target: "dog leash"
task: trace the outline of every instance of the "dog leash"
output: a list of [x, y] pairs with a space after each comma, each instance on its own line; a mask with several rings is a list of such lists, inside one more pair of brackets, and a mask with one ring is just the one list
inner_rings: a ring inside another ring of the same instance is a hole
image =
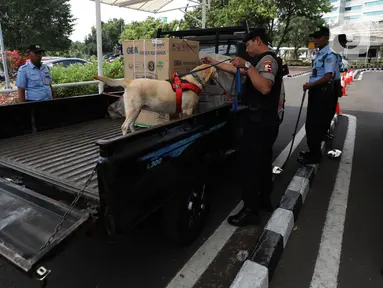
[[219, 63], [209, 65], [209, 66], [195, 70], [182, 74], [177, 74], [178, 77], [182, 77], [196, 73], [202, 71], [206, 70], [212, 67], [218, 66], [219, 64], [232, 60], [230, 59], [226, 59], [224, 60], [217, 62]]

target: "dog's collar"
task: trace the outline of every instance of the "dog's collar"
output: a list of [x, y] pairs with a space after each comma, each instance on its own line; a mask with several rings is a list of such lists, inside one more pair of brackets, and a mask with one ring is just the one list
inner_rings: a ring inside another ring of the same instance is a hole
[[198, 81], [202, 88], [203, 87], [204, 87], [203, 83], [200, 78], [197, 74], [192, 74], [194, 78]]

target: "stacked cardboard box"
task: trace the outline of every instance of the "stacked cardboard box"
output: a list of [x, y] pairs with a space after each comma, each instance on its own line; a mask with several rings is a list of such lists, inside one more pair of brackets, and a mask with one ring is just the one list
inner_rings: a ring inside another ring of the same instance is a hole
[[[199, 55], [199, 42], [180, 39], [166, 38], [159, 39], [135, 40], [124, 41], [123, 45], [124, 59], [124, 73], [125, 79], [148, 78], [160, 80], [166, 80], [171, 78], [174, 72], [181, 74], [188, 72], [200, 64]], [[136, 121], [136, 125], [147, 126], [151, 126], [163, 123], [173, 119], [178, 118], [178, 115], [173, 115], [163, 114], [142, 110]]]

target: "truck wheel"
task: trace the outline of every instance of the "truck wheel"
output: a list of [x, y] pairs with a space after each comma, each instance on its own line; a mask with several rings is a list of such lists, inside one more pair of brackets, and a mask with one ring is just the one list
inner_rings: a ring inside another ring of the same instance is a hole
[[173, 198], [168, 204], [163, 207], [163, 218], [162, 216], [164, 230], [168, 238], [173, 242], [180, 245], [188, 245], [194, 242], [200, 235], [207, 221], [207, 217], [209, 213], [210, 205], [208, 184], [204, 181], [196, 181], [187, 185], [179, 187], [179, 195], [173, 197]]

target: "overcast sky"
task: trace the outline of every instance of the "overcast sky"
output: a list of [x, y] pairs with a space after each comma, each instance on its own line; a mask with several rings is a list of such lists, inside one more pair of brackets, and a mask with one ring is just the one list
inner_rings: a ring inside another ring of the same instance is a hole
[[[91, 27], [96, 25], [95, 8], [95, 2], [88, 0], [70, 0], [71, 7], [73, 16], [77, 19], [75, 23], [74, 30], [70, 38], [73, 41], [84, 41], [85, 36], [91, 31]], [[133, 21], [140, 21], [144, 20], [149, 16], [154, 16], [155, 18], [166, 17], [169, 22], [175, 19], [181, 19], [184, 14], [180, 11], [174, 11], [158, 14], [154, 14], [143, 12], [101, 4], [101, 15], [102, 21], [106, 22], [110, 19], [115, 18], [123, 18], [127, 24]], [[176, 0], [169, 4], [167, 9], [182, 7], [186, 6], [187, 0]]]

